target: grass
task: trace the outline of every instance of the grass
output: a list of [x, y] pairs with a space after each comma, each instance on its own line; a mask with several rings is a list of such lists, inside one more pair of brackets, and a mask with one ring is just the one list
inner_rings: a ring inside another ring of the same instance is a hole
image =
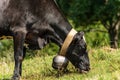
[[[41, 57], [35, 56], [36, 57], [26, 58], [23, 62], [23, 69], [22, 80], [120, 80], [120, 49], [113, 49], [106, 47], [101, 47], [103, 48], [98, 48], [92, 49], [94, 48], [89, 49], [89, 53], [91, 65], [91, 71], [86, 74], [81, 74], [77, 73], [72, 64], [69, 64], [68, 66], [68, 70], [69, 68], [70, 72], [65, 74], [62, 76], [58, 78], [56, 76], [57, 72], [51, 67], [53, 56], [54, 58], [54, 55], [48, 56], [49, 55], [39, 56]], [[13, 73], [14, 64], [13, 61], [5, 60], [7, 59], [3, 58], [1, 59], [0, 60], [0, 80], [10, 79]]]

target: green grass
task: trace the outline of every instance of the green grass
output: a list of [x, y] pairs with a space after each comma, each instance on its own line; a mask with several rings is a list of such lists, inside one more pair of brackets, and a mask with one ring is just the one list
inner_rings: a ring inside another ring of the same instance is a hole
[[[68, 70], [69, 68], [70, 72], [65, 74], [58, 78], [56, 76], [57, 72], [51, 67], [52, 61], [52, 57], [53, 59], [54, 55], [50, 56], [46, 55], [38, 57], [38, 56], [33, 57], [29, 58], [26, 58], [23, 63], [23, 69], [22, 80], [120, 80], [120, 49], [115, 50], [107, 47], [101, 47], [103, 48], [99, 48], [93, 49], [94, 48], [89, 49], [89, 53], [91, 65], [91, 71], [86, 74], [81, 74], [77, 73], [77, 72], [74, 68], [72, 64], [69, 64], [68, 66]], [[3, 57], [0, 61], [0, 80], [3, 79], [10, 79], [13, 73], [14, 64], [13, 61], [10, 61], [4, 58]]]

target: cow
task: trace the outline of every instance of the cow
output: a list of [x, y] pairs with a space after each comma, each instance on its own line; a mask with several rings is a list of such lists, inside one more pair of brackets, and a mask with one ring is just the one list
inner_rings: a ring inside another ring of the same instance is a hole
[[[28, 46], [26, 46], [30, 49], [36, 50], [37, 49], [41, 49], [47, 44], [50, 42], [53, 42], [57, 44], [60, 48], [60, 51], [66, 38], [71, 31], [72, 29], [72, 27], [54, 0], [0, 0], [0, 37], [5, 36], [11, 36], [13, 37], [14, 49], [14, 57], [15, 63], [14, 70], [12, 78], [12, 80], [19, 80], [22, 73], [22, 62], [25, 56], [26, 51], [26, 47], [24, 46], [25, 42]], [[90, 69], [90, 63], [88, 54], [87, 50], [87, 46], [85, 41], [84, 38], [84, 33], [82, 32], [76, 32], [72, 37], [71, 41], [67, 47], [65, 53], [67, 54], [63, 55], [78, 69], [82, 72], [91, 70]], [[58, 55], [60, 52], [59, 50]]]

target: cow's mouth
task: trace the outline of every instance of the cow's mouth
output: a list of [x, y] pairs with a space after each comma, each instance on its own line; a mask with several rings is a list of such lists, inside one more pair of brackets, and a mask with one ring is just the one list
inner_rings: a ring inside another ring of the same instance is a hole
[[90, 68], [85, 70], [77, 68], [76, 67], [77, 72], [81, 73], [85, 73], [85, 74], [89, 72]]
[[84, 69], [78, 68], [76, 68], [77, 72], [82, 73], [88, 73], [90, 69], [89, 67], [88, 67]]

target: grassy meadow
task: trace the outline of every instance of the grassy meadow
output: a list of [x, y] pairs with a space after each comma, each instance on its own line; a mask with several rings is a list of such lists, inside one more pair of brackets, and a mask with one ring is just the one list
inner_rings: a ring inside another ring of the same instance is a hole
[[[51, 67], [52, 61], [52, 57], [53, 59], [54, 55], [47, 55], [47, 53], [43, 53], [46, 55], [37, 55], [37, 54], [33, 57], [30, 56], [24, 59], [26, 60], [23, 61], [23, 65], [22, 78], [20, 79], [25, 80], [120, 80], [120, 49], [113, 49], [106, 47], [103, 47], [99, 48], [89, 48], [89, 53], [91, 65], [91, 71], [86, 74], [81, 74], [77, 73], [77, 72], [74, 67], [70, 62], [68, 66], [69, 71], [70, 72], [66, 73], [60, 77], [56, 77], [57, 72]], [[0, 80], [9, 80], [11, 77], [13, 73], [14, 64], [14, 60], [13, 59], [11, 60], [8, 58], [3, 57], [3, 58], [0, 59]], [[12, 49], [11, 51], [5, 52], [11, 54], [12, 53]], [[40, 53], [40, 51], [37, 52]], [[29, 53], [28, 51], [27, 53]], [[11, 58], [13, 58], [12, 56]]]

